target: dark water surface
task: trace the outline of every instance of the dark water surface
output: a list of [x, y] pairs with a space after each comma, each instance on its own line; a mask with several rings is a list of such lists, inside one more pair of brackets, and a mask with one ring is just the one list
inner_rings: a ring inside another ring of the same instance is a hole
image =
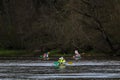
[[120, 61], [118, 60], [97, 60], [93, 59], [95, 60], [82, 60], [78, 62], [73, 61], [72, 60], [73, 64], [65, 64], [67, 65], [66, 68], [62, 69], [61, 69], [54, 67], [54, 61], [50, 61], [32, 60], [0, 60], [0, 80], [120, 80]]

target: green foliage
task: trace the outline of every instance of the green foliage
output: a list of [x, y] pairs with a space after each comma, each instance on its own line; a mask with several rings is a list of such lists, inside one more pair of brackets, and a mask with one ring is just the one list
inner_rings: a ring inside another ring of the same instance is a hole
[[[15, 49], [19, 50], [24, 49], [28, 50], [41, 49], [44, 53], [48, 49], [53, 49], [57, 48], [58, 50], [51, 50], [50, 52], [50, 56], [55, 55], [63, 55], [74, 54], [74, 48], [78, 48], [79, 52], [88, 51], [92, 50], [88, 47], [85, 46], [90, 46], [95, 50], [101, 52], [107, 52], [111, 51], [110, 46], [111, 45], [111, 46], [116, 48], [115, 50], [119, 49], [120, 43], [119, 26], [120, 26], [119, 21], [120, 23], [120, 0], [26, 0], [15, 0], [11, 0], [7, 1], [1, 0], [0, 3], [0, 14], [4, 14], [0, 16], [0, 46], [4, 49]], [[1, 51], [0, 55], [16, 55], [24, 53], [25, 52], [10, 50], [12, 51], [3, 51], [5, 50]], [[68, 51], [66, 52], [68, 53], [63, 53], [63, 52], [58, 49], [61, 49]], [[9, 6], [10, 3], [12, 7]], [[112, 43], [108, 45], [109, 42]], [[12, 5], [15, 4], [17, 5]], [[27, 53], [26, 51], [25, 54]]]
[[0, 56], [19, 56], [26, 55], [27, 54], [28, 56], [28, 51], [20, 50], [0, 50]]
[[52, 50], [51, 49], [50, 54], [52, 54], [60, 53], [60, 50], [58, 49], [54, 49], [56, 50]]
[[54, 49], [56, 50], [51, 50], [50, 52], [50, 56], [53, 56], [64, 55], [60, 53], [62, 52], [58, 49]]
[[62, 53], [60, 49], [54, 49], [56, 50], [51, 50], [50, 52], [50, 56], [69, 56], [73, 54], [67, 53], [69, 54], [63, 53]]

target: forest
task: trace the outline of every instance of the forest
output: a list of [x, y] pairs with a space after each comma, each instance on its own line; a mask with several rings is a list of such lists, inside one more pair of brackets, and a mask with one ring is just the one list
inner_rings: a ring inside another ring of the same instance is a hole
[[44, 52], [45, 51], [56, 49], [60, 49], [61, 51], [70, 52], [75, 50], [73, 49], [77, 49], [83, 52], [90, 52], [88, 51], [107, 53], [113, 54], [120, 55], [120, 4], [120, 0], [0, 0], [0, 49], [11, 50], [40, 50]]

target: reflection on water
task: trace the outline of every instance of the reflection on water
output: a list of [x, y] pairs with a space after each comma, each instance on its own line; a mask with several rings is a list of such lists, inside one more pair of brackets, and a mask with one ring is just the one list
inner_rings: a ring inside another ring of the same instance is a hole
[[114, 80], [115, 79], [120, 78], [120, 61], [115, 60], [111, 61], [101, 60], [82, 61], [76, 62], [73, 61], [73, 64], [67, 64], [66, 68], [62, 69], [61, 69], [54, 67], [54, 61], [41, 61], [37, 60], [35, 61], [27, 60], [23, 61], [15, 60], [1, 60], [0, 63], [0, 79], [3, 80], [17, 80], [17, 79], [21, 80], [25, 80], [29, 79], [36, 80], [40, 79], [43, 80], [81, 80], [79, 79], [85, 80], [89, 79], [95, 80], [93, 79], [99, 78], [103, 79], [103, 78], [107, 80], [108, 79]]

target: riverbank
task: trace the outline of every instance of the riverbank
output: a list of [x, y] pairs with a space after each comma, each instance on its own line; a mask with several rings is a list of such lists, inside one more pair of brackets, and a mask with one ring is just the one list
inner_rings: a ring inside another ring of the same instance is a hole
[[[44, 61], [38, 56], [34, 57], [30, 56], [15, 56], [7, 57], [3, 56], [5, 57], [0, 56], [0, 60], [39, 60]], [[81, 57], [80, 61], [83, 60], [120, 60], [120, 57], [116, 57], [110, 56], [112, 57], [108, 56], [82, 56], [82, 59]], [[54, 61], [58, 60], [60, 56], [51, 56], [49, 60], [50, 61]], [[71, 57], [73, 56], [63, 56], [67, 61], [71, 60], [75, 60]]]
[[[40, 60], [41, 59], [40, 56], [41, 55], [44, 53], [31, 51], [21, 50], [0, 50], [0, 60]], [[119, 59], [120, 56], [112, 56], [108, 54], [110, 53], [100, 53], [89, 52], [85, 53], [81, 53], [82, 59], [82, 60], [97, 59], [112, 59], [110, 58], [115, 59]], [[61, 53], [57, 51], [51, 51], [49, 56], [50, 58], [50, 60], [56, 60], [60, 57], [62, 56], [68, 60], [74, 59], [71, 57], [75, 54], [73, 53], [74, 54], [70, 53], [70, 54]]]

